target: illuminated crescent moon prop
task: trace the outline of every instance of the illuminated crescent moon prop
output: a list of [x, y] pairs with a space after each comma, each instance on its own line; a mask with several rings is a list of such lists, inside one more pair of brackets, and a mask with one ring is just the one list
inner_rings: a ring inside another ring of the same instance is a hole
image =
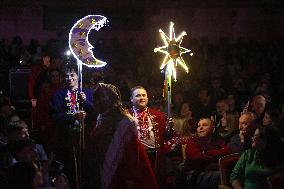
[[75, 58], [76, 59], [78, 64], [85, 65], [89, 67], [102, 67], [106, 65], [107, 63], [103, 61], [98, 59], [94, 56], [92, 51], [93, 47], [89, 42], [88, 40], [88, 36], [91, 30], [94, 29], [98, 31], [109, 22], [108, 21], [106, 17], [99, 15], [89, 15], [77, 21], [71, 29], [69, 35], [69, 48], [72, 54]]
[[[154, 49], [154, 53], [159, 52], [165, 54], [163, 61], [160, 67], [160, 69], [164, 71], [165, 75], [164, 85], [163, 96], [168, 98], [167, 99], [168, 107], [167, 106], [168, 112], [168, 116], [170, 119], [171, 115], [170, 111], [171, 109], [170, 105], [171, 103], [171, 78], [173, 77], [176, 82], [176, 68], [178, 64], [188, 73], [188, 68], [184, 60], [181, 55], [185, 53], [187, 53], [191, 51], [191, 50], [181, 47], [181, 43], [184, 36], [188, 34], [184, 31], [177, 37], [175, 36], [174, 27], [174, 23], [170, 21], [169, 36], [167, 36], [160, 28], [159, 32], [162, 39], [164, 43], [164, 46], [158, 47]], [[192, 56], [193, 54], [194, 53], [189, 54]]]

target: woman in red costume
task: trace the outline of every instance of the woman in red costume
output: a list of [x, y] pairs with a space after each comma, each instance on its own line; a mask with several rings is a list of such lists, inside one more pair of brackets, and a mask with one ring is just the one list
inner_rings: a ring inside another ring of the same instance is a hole
[[130, 114], [123, 107], [121, 102], [120, 93], [114, 85], [99, 83], [94, 92], [94, 106], [99, 114], [93, 138], [93, 146], [91, 166], [93, 170], [92, 173], [92, 184], [94, 188], [103, 189], [159, 189], [155, 177], [155, 176], [145, 150], [142, 144], [138, 139], [137, 132], [134, 121]]

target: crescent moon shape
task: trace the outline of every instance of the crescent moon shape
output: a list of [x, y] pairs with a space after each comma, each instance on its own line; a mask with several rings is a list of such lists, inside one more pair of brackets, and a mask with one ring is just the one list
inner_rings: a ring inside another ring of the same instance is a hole
[[106, 17], [99, 15], [88, 15], [79, 20], [74, 24], [69, 33], [69, 48], [72, 54], [75, 58], [76, 59], [78, 64], [83, 64], [89, 67], [102, 67], [106, 65], [107, 63], [103, 61], [96, 58], [93, 54], [92, 50], [94, 47], [90, 44], [88, 40], [88, 36], [91, 30], [94, 29], [98, 31], [109, 22], [108, 21]]

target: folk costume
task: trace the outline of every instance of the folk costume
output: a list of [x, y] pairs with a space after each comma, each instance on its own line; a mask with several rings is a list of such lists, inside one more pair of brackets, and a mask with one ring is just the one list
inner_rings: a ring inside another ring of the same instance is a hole
[[97, 119], [97, 123], [93, 138], [93, 164], [89, 166], [93, 168], [93, 173], [92, 188], [99, 189], [159, 189], [155, 177], [155, 176], [145, 150], [138, 138], [137, 131], [135, 124], [130, 114], [122, 108], [119, 91], [114, 86], [100, 83], [94, 94], [94, 106], [101, 106], [105, 107], [101, 111]]
[[55, 153], [56, 157], [59, 161], [63, 162], [65, 166], [65, 170], [68, 177], [71, 182], [70, 184], [75, 186], [75, 169], [74, 164], [75, 158], [74, 154], [78, 154], [79, 135], [80, 125], [80, 121], [74, 118], [73, 114], [80, 110], [84, 110], [87, 114], [84, 125], [85, 127], [85, 134], [87, 134], [88, 126], [92, 119], [92, 115], [94, 111], [92, 102], [93, 102], [92, 90], [88, 89], [83, 89], [82, 92], [84, 92], [86, 96], [86, 101], [81, 102], [79, 98], [79, 90], [69, 90], [68, 88], [64, 88], [56, 91], [52, 98], [51, 105], [51, 115], [56, 125], [57, 132], [58, 134], [57, 149]]
[[163, 182], [165, 170], [164, 154], [163, 149], [165, 129], [166, 127], [165, 117], [163, 113], [155, 109], [150, 108], [146, 107], [143, 111], [139, 111], [133, 107], [128, 111], [134, 118], [135, 124], [137, 128], [138, 134], [138, 138], [144, 146], [147, 152], [149, 158], [151, 162], [153, 170], [154, 170], [157, 178], [161, 179], [160, 184]]

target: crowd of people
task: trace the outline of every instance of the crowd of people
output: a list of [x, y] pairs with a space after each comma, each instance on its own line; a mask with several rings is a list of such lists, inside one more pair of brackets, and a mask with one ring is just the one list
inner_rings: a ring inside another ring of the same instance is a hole
[[[35, 40], [26, 48], [19, 37], [15, 37], [10, 46], [2, 39], [0, 46], [1, 88], [0, 111], [0, 154], [0, 184], [1, 188], [15, 189], [21, 186], [31, 189], [43, 187], [68, 188], [125, 188], [182, 189], [217, 188], [220, 183], [220, 175], [218, 161], [223, 156], [234, 153], [240, 153], [240, 158], [231, 173], [230, 180], [233, 188], [265, 188], [264, 178], [283, 170], [284, 155], [282, 151], [284, 135], [284, 79], [283, 75], [284, 45], [279, 42], [261, 43], [240, 39], [232, 43], [223, 38], [218, 44], [210, 44], [206, 37], [199, 40], [191, 39], [189, 48], [194, 52], [194, 57], [184, 56], [185, 61], [189, 63], [190, 75], [178, 70], [178, 81], [173, 84], [170, 116], [166, 111], [166, 102], [162, 96], [163, 76], [159, 70], [159, 57], [152, 53], [154, 45], [148, 42], [147, 47], [140, 48], [133, 43], [124, 46], [122, 42], [115, 40], [110, 44], [100, 47], [102, 56], [110, 57], [111, 61], [107, 67], [99, 70], [83, 69], [83, 88], [80, 89], [77, 67], [70, 57], [61, 56], [62, 49], [54, 47], [54, 41], [42, 46]], [[9, 85], [3, 81], [8, 77], [7, 70], [16, 66], [31, 68], [27, 91], [32, 114], [31, 118], [23, 117], [17, 107], [13, 107], [13, 99], [9, 97]], [[30, 130], [37, 130], [36, 134], [30, 134]]]

